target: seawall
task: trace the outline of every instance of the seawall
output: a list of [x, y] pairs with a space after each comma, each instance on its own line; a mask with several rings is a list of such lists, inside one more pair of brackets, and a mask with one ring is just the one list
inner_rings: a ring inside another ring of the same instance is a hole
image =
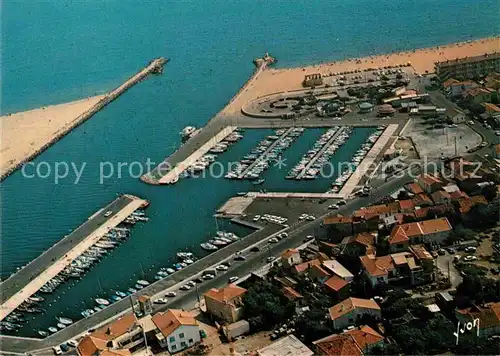
[[18, 162], [0, 175], [0, 182], [2, 181], [23, 165], [36, 157], [49, 147], [57, 142], [74, 129], [86, 121], [133, 86], [146, 78], [149, 74], [160, 74], [163, 70], [163, 65], [169, 61], [169, 60], [163, 57], [158, 58], [153, 60], [143, 69], [128, 79], [121, 85], [106, 95], [93, 106], [89, 109], [75, 118], [70, 125], [64, 128], [41, 147]]

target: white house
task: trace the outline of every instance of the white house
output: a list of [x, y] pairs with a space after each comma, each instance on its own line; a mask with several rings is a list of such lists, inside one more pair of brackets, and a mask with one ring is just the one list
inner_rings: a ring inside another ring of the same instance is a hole
[[291, 267], [298, 264], [302, 263], [302, 262], [299, 251], [296, 249], [292, 248], [287, 250], [281, 255], [282, 263], [285, 267]]
[[200, 330], [197, 322], [191, 313], [181, 310], [169, 309], [167, 312], [155, 314], [151, 319], [157, 328], [156, 338], [161, 346], [168, 349], [169, 353], [175, 353], [192, 346], [201, 340]]
[[365, 315], [369, 315], [377, 319], [381, 318], [381, 310], [378, 304], [372, 299], [351, 298], [351, 297], [337, 304], [329, 309], [329, 313], [335, 329], [342, 329], [347, 327], [356, 325], [360, 318]]

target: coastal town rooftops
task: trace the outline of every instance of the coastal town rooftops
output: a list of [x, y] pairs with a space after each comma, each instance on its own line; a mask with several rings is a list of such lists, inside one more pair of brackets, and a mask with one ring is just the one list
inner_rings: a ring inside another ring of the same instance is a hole
[[337, 334], [331, 335], [313, 342], [317, 349], [321, 351], [322, 354], [332, 356], [344, 356], [363, 355], [366, 348], [376, 344], [384, 340], [384, 337], [382, 336], [370, 327], [366, 325], [355, 329], [346, 331], [341, 334]]
[[315, 259], [293, 266], [293, 271], [297, 273], [301, 273], [314, 266], [319, 266], [321, 265], [321, 261], [319, 259]]
[[395, 267], [391, 256], [390, 255], [378, 257], [376, 258], [372, 256], [361, 256], [360, 259], [362, 265], [364, 269], [370, 276], [377, 277], [384, 276], [388, 275], [389, 271], [393, 270]]
[[285, 297], [289, 300], [293, 301], [298, 299], [302, 299], [303, 297], [301, 294], [291, 287], [285, 286], [282, 288], [282, 292]]
[[482, 103], [482, 104], [488, 112], [500, 112], [500, 107], [492, 103]]
[[350, 216], [344, 217], [346, 216], [339, 215], [337, 216], [329, 217], [325, 219], [324, 220], [324, 225], [337, 224], [345, 224], [349, 223], [349, 224], [353, 222], [353, 218]]
[[373, 234], [366, 232], [362, 232], [352, 236], [348, 236], [343, 239], [341, 244], [343, 245], [354, 244], [359, 244], [364, 245], [368, 247], [373, 246], [375, 243], [375, 237]]
[[425, 221], [409, 223], [400, 225], [394, 227], [392, 231], [389, 239], [389, 243], [392, 244], [400, 243], [407, 240], [413, 238], [411, 237], [423, 236], [436, 233], [448, 231], [453, 230], [447, 218], [436, 218], [438, 219], [425, 220]]
[[477, 88], [473, 88], [468, 90], [467, 93], [469, 96], [474, 97], [481, 95], [490, 94], [491, 94], [491, 91], [486, 88], [478, 87]]
[[407, 188], [411, 193], [416, 194], [424, 193], [423, 189], [416, 183], [411, 183], [407, 185]]
[[458, 317], [465, 317], [473, 320], [475, 319], [479, 319], [479, 329], [487, 328], [491, 328], [500, 326], [500, 302], [491, 302], [484, 305], [478, 305], [468, 308], [455, 311]]
[[165, 337], [169, 335], [174, 331], [181, 326], [185, 325], [192, 326], [197, 326], [198, 324], [191, 313], [186, 311], [173, 309], [170, 309], [166, 312], [161, 312], [157, 313], [152, 317], [152, 321]]
[[433, 260], [433, 258], [431, 254], [427, 251], [423, 245], [417, 244], [418, 245], [413, 245], [409, 247], [410, 250], [413, 254], [418, 260]]
[[238, 286], [234, 284], [229, 284], [222, 289], [213, 288], [204, 294], [205, 298], [209, 298], [217, 301], [222, 303], [225, 302], [229, 302], [238, 297], [244, 294], [247, 290]]
[[118, 349], [110, 350], [107, 346], [107, 341], [97, 338], [91, 336], [87, 336], [82, 339], [78, 345], [77, 350], [79, 355], [84, 356], [102, 355], [111, 356], [127, 356], [132, 355], [131, 352], [125, 349]]
[[262, 356], [311, 356], [315, 354], [305, 345], [293, 335], [289, 335], [257, 351], [257, 355]]
[[426, 173], [420, 175], [416, 178], [421, 182], [424, 183], [430, 186], [430, 185], [435, 184], [441, 184], [442, 182], [439, 178], [433, 175]]
[[329, 312], [331, 320], [335, 320], [344, 315], [358, 308], [369, 309], [380, 310], [379, 305], [372, 299], [365, 299], [350, 297], [330, 308]]
[[453, 78], [450, 78], [448, 79], [442, 83], [442, 85], [444, 88], [448, 88], [449, 87], [453, 84], [455, 83], [459, 83], [459, 81]]

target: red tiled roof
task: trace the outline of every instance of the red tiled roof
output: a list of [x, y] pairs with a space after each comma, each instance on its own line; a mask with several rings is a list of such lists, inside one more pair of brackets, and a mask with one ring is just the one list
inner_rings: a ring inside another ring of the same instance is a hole
[[468, 198], [468, 195], [464, 192], [460, 190], [456, 190], [458, 191], [452, 191], [454, 192], [450, 193], [450, 196], [452, 200], [457, 200], [461, 198]]
[[341, 278], [337, 276], [333, 276], [324, 283], [325, 286], [336, 292], [340, 291], [343, 288], [349, 284], [348, 282]]
[[355, 329], [345, 332], [346, 335], [350, 335], [355, 341], [359, 348], [363, 350], [368, 346], [381, 342], [385, 338], [382, 336], [369, 326], [365, 325]]
[[379, 305], [372, 299], [366, 299], [356, 298], [350, 297], [330, 308], [329, 312], [331, 320], [335, 320], [344, 315], [358, 308], [369, 309], [380, 310]]
[[303, 296], [294, 289], [290, 287], [286, 286], [284, 287], [283, 287], [281, 291], [286, 298], [292, 301], [303, 298]]
[[447, 88], [451, 86], [452, 84], [459, 83], [459, 81], [453, 78], [451, 78], [449, 79], [444, 82], [443, 82], [442, 86], [445, 88]]
[[170, 309], [166, 312], [158, 312], [152, 317], [152, 321], [165, 337], [167, 337], [174, 331], [179, 327], [185, 325], [193, 326], [197, 326], [198, 324], [192, 313], [186, 311], [180, 310]]
[[423, 193], [419, 193], [421, 194], [416, 194], [416, 195], [412, 197], [412, 200], [416, 206], [417, 205], [424, 203], [428, 203], [430, 204], [434, 203], [432, 201], [427, 194]]
[[415, 209], [415, 216], [418, 218], [423, 218], [428, 216], [430, 209], [430, 207], [423, 207], [419, 209]]
[[470, 89], [467, 91], [468, 95], [473, 97], [478, 96], [484, 94], [491, 94], [491, 92], [490, 91], [486, 89], [481, 87], [476, 87], [478, 88], [474, 88]]
[[406, 199], [408, 200], [403, 200], [399, 201], [399, 205], [400, 211], [407, 210], [412, 210], [415, 208], [415, 204], [414, 203], [411, 199]]
[[433, 175], [426, 173], [419, 175], [417, 179], [422, 182], [428, 185], [430, 185], [438, 183], [442, 183], [440, 179]]
[[244, 294], [247, 290], [238, 286], [233, 284], [230, 284], [221, 289], [213, 288], [204, 294], [204, 297], [212, 299], [222, 303], [223, 302], [230, 302], [234, 299]]
[[304, 262], [300, 264], [294, 266], [293, 268], [296, 273], [301, 273], [305, 271], [309, 268], [316, 265], [318, 266], [321, 265], [321, 261], [319, 259], [315, 259], [313, 260]]
[[461, 314], [470, 317], [472, 320], [477, 318], [480, 320], [479, 325], [479, 329], [485, 328], [489, 328], [496, 327], [500, 326], [500, 302], [491, 302], [481, 306], [475, 306], [467, 309], [457, 310], [457, 312]]
[[489, 203], [483, 195], [477, 195], [475, 196], [471, 196], [470, 198], [474, 205], [478, 204], [482, 204], [486, 205]]
[[314, 343], [317, 349], [322, 355], [335, 356], [361, 356], [363, 355], [362, 351], [356, 344], [353, 338], [347, 335], [333, 335], [330, 337], [315, 341]]
[[439, 201], [442, 199], [450, 199], [451, 197], [449, 193], [445, 191], [441, 190], [439, 190], [431, 194], [431, 196], [435, 203], [441, 202]]
[[298, 250], [294, 248], [293, 248], [286, 250], [281, 256], [281, 258], [286, 259], [290, 258], [291, 257], [297, 253], [298, 253]]
[[424, 193], [423, 189], [416, 183], [409, 183], [407, 187], [411, 193], [416, 194]]
[[374, 258], [369, 257], [371, 256], [364, 256], [360, 257], [361, 263], [364, 269], [372, 276], [376, 277], [381, 276], [388, 275], [389, 271], [395, 268], [392, 257], [389, 255], [385, 256]]
[[352, 217], [351, 216], [345, 217], [341, 215], [340, 215], [333, 217], [329, 217], [325, 219], [324, 220], [324, 225], [337, 224], [341, 224], [352, 223], [353, 221]]
[[346, 241], [346, 244], [351, 244], [358, 243], [367, 246], [373, 246], [375, 243], [375, 236], [367, 232], [363, 232], [357, 234], [353, 236], [348, 237]]
[[321, 265], [313, 265], [311, 268], [310, 274], [317, 278], [319, 278], [330, 277], [330, 273], [321, 267]]

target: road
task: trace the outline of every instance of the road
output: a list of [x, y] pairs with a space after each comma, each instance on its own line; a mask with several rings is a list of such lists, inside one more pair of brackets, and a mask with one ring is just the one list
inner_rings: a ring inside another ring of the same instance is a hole
[[449, 274], [450, 281], [452, 285], [452, 288], [456, 288], [462, 281], [462, 277], [458, 271], [453, 264], [454, 255], [451, 255], [447, 252], [446, 255], [439, 255], [436, 260], [437, 260], [437, 265], [438, 269], [442, 272], [444, 276], [448, 277], [448, 272]]

